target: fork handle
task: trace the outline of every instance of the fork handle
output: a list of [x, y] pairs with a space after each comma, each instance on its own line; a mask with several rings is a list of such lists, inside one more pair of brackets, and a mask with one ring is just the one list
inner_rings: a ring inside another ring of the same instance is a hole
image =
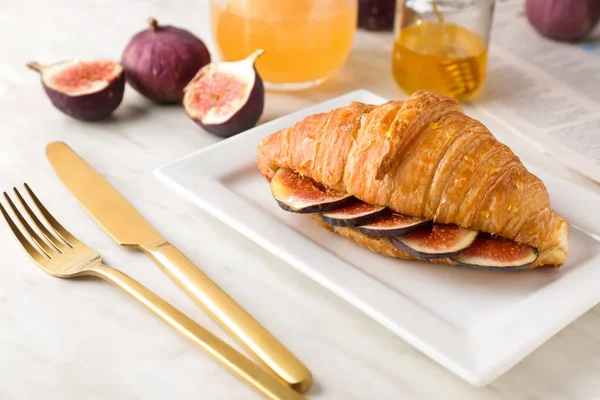
[[235, 338], [264, 365], [299, 392], [306, 392], [312, 384], [312, 375], [306, 366], [265, 328], [173, 245], [165, 241], [153, 246], [141, 246], [174, 282], [175, 282], [224, 329]]
[[174, 328], [182, 335], [190, 340], [268, 399], [275, 400], [301, 400], [306, 398], [257, 365], [248, 358], [195, 322], [150, 290], [126, 274], [108, 266], [102, 264], [93, 270], [93, 274], [119, 287], [141, 303]]

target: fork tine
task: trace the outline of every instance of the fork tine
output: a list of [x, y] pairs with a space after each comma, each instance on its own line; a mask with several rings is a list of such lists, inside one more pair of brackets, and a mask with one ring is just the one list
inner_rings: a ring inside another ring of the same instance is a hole
[[66, 245], [61, 242], [56, 236], [55, 234], [51, 233], [49, 229], [40, 221], [35, 212], [30, 208], [28, 204], [17, 189], [13, 188], [14, 191], [19, 201], [22, 205], [27, 213], [33, 221], [35, 225], [39, 228], [44, 236], [56, 250], [62, 253], [65, 249]]
[[53, 257], [50, 255], [57, 252], [51, 248], [35, 231], [24, 217], [11, 199], [5, 191], [3, 194], [13, 212], [27, 233], [43, 254], [49, 258]]
[[74, 243], [79, 241], [65, 229], [50, 213], [44, 206], [26, 182], [24, 186], [39, 210], [45, 219], [57, 234], [59, 236], [65, 241], [65, 243], [72, 247]]
[[4, 218], [15, 236], [23, 248], [33, 260], [40, 264], [47, 260], [42, 253], [31, 244], [24, 236], [20, 230], [15, 224], [2, 204], [0, 202], [0, 210]]

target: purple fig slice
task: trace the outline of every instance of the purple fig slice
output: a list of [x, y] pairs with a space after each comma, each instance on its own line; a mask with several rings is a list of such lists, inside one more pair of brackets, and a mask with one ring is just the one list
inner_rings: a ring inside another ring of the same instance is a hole
[[399, 249], [414, 256], [427, 259], [445, 258], [457, 256], [468, 247], [472, 244], [476, 237], [478, 232], [470, 229], [465, 229], [455, 225], [443, 224], [433, 224], [433, 225], [421, 228], [404, 235], [390, 238], [394, 245]]
[[209, 64], [202, 68], [184, 89], [184, 97], [183, 104], [188, 115], [206, 131], [222, 137], [229, 137], [254, 127], [262, 114], [264, 107], [264, 88], [263, 83], [254, 66], [256, 60], [264, 51], [259, 49], [245, 59], [234, 62], [217, 62]]
[[361, 201], [356, 201], [355, 203], [340, 209], [321, 214], [322, 219], [327, 223], [334, 226], [341, 226], [352, 227], [365, 224], [370, 222], [377, 218], [386, 212], [386, 207], [375, 206]]
[[284, 168], [279, 168], [274, 175], [270, 184], [272, 194], [282, 209], [293, 212], [300, 213], [310, 213], [330, 211], [348, 206], [355, 201], [354, 197], [345, 193], [339, 192], [326, 187], [310, 178], [302, 176], [298, 173]]
[[84, 61], [74, 60], [61, 62], [46, 66], [33, 62], [27, 63], [28, 67], [40, 73], [43, 86], [47, 94], [54, 106], [64, 113], [76, 119], [91, 121], [107, 118], [121, 103], [123, 96], [125, 84], [125, 79], [122, 66], [118, 62], [110, 60], [94, 61]]
[[380, 217], [368, 224], [358, 226], [357, 229], [364, 233], [376, 236], [400, 236], [408, 233], [431, 223], [431, 221], [424, 219], [407, 216], [397, 213], [391, 212]]
[[463, 266], [474, 268], [494, 270], [511, 271], [526, 269], [534, 263], [538, 256], [537, 250], [533, 247], [504, 238], [482, 233], [477, 238], [468, 248], [457, 256], [452, 258], [455, 262]]
[[184, 88], [202, 67], [210, 63], [211, 57], [204, 43], [189, 31], [172, 26], [161, 26], [154, 18], [150, 18], [148, 28], [135, 34], [127, 45], [122, 56], [122, 61], [127, 81], [134, 89], [147, 98], [158, 103], [180, 103], [184, 95]]

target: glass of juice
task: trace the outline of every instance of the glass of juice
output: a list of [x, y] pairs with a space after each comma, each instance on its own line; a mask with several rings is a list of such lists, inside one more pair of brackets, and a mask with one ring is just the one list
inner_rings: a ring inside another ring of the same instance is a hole
[[488, 47], [495, 0], [397, 0], [397, 12], [395, 22], [395, 40], [392, 68], [395, 80], [402, 89], [409, 94], [421, 89], [434, 91], [462, 99], [472, 98], [481, 86], [485, 78]]
[[264, 54], [258, 59], [256, 67], [268, 88], [289, 90], [306, 88], [319, 84], [342, 66], [350, 52], [357, 23], [357, 0], [210, 0], [212, 33], [222, 60], [230, 61], [243, 59], [259, 47], [265, 50]]

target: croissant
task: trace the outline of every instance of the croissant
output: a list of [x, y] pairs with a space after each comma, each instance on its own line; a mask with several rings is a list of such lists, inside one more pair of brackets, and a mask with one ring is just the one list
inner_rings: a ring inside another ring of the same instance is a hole
[[[434, 92], [418, 91], [404, 101], [392, 101], [376, 106], [356, 102], [329, 112], [310, 116], [290, 127], [263, 138], [258, 149], [258, 169], [269, 182], [280, 168], [294, 171], [299, 178], [310, 179], [322, 188], [349, 195], [369, 205], [385, 208], [397, 214], [431, 221], [435, 224], [447, 224], [475, 231], [491, 240], [497, 237], [534, 248], [537, 257], [527, 268], [542, 266], [561, 267], [568, 255], [568, 228], [566, 220], [551, 209], [548, 193], [543, 183], [526, 169], [518, 157], [505, 145], [499, 142], [482, 123], [466, 116], [456, 100]], [[387, 256], [408, 259], [426, 259], [396, 246], [388, 237], [369, 234], [354, 227], [331, 225], [319, 214], [313, 214], [318, 224], [369, 250]], [[454, 265], [457, 261], [449, 257], [429, 259], [429, 261]]]

